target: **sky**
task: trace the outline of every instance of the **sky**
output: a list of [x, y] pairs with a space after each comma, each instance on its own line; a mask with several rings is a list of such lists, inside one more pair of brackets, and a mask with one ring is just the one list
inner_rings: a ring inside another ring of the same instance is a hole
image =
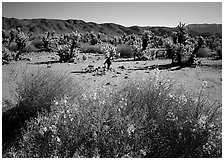
[[83, 20], [87, 22], [104, 23], [114, 23], [122, 25], [128, 27], [136, 25], [141, 26], [160, 26], [175, 27], [181, 22], [188, 24], [201, 23], [215, 23], [222, 24], [222, 2], [146, 2], [104, 2], [100, 2], [2, 2], [2, 16], [10, 18], [12, 17], [20, 19], [34, 19], [38, 18], [55, 19], [74, 19]]

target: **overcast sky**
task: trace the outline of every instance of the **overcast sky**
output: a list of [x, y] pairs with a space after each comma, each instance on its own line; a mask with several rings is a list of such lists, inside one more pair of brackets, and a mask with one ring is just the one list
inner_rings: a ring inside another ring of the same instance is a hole
[[47, 18], [45, 19], [76, 19], [83, 20], [87, 22], [104, 23], [115, 23], [126, 26], [132, 26], [136, 25], [141, 26], [161, 26], [176, 27], [180, 21], [187, 24], [198, 23], [222, 23], [222, 2], [2, 2], [2, 16], [7, 17], [12, 17], [20, 19]]

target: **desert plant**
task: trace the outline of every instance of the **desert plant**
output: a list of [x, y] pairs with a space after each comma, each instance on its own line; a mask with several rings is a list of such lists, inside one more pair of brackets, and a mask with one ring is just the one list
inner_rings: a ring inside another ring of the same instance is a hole
[[216, 50], [218, 57], [218, 59], [222, 59], [222, 51], [221, 47], [217, 47], [217, 50]]
[[8, 153], [8, 157], [44, 157], [136, 157], [164, 157], [221, 157], [221, 125], [219, 112], [217, 111], [218, 107], [210, 106], [202, 96], [203, 91], [206, 87], [206, 83], [202, 85], [202, 89], [197, 96], [188, 94], [181, 90], [175, 90], [172, 86], [173, 82], [164, 82], [159, 79], [159, 75], [157, 70], [155, 78], [142, 82], [138, 82], [134, 81], [125, 85], [117, 90], [108, 90], [104, 88], [88, 93], [83, 93], [80, 99], [71, 100], [68, 96], [63, 96], [62, 99], [56, 100], [52, 106], [52, 112], [49, 114], [41, 114], [36, 118], [29, 122], [20, 142], [20, 149], [16, 152], [13, 147]]
[[16, 139], [19, 136], [21, 128], [25, 126], [25, 121], [27, 121], [31, 118], [36, 116], [40, 112], [50, 112], [51, 106], [55, 100], [59, 99], [65, 95], [70, 95], [70, 97], [74, 97], [78, 95], [79, 85], [75, 83], [73, 79], [65, 74], [58, 72], [57, 73], [47, 68], [38, 67], [33, 69], [26, 69], [20, 76], [22, 81], [18, 81], [16, 87], [14, 94], [16, 104], [10, 109], [3, 112], [2, 127], [3, 133], [3, 145], [7, 147], [11, 141]]
[[103, 54], [103, 53], [102, 49], [101, 51], [102, 45], [96, 45], [82, 44], [80, 47], [80, 52], [87, 53], [96, 53]]
[[2, 63], [5, 64], [9, 63], [9, 61], [14, 59], [15, 55], [15, 52], [9, 51], [9, 49], [3, 45], [2, 48]]
[[31, 46], [32, 44], [35, 48], [40, 49], [44, 46], [44, 44], [41, 39], [36, 39], [32, 41], [31, 42]]
[[60, 61], [63, 62], [70, 62], [74, 61], [74, 58], [78, 56], [79, 52], [78, 48], [74, 48], [69, 45], [62, 45], [64, 46], [59, 46], [58, 50], [58, 54], [56, 54], [60, 57]]
[[120, 45], [116, 47], [116, 52], [119, 53], [121, 58], [131, 58], [133, 56], [133, 52], [131, 47], [127, 45]]
[[32, 52], [36, 52], [38, 50], [35, 46], [30, 43], [27, 43], [27, 44], [24, 49], [24, 52], [28, 53]]
[[103, 45], [101, 49], [105, 55], [105, 57], [116, 57], [114, 56], [118, 57], [118, 54], [116, 52], [116, 48], [112, 45], [104, 45], [104, 47]]

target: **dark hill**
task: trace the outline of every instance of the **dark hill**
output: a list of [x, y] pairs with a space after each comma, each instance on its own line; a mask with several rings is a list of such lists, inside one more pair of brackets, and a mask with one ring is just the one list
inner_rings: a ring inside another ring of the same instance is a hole
[[[108, 35], [113, 35], [120, 36], [124, 34], [124, 33], [128, 34], [128, 35], [133, 33], [137, 34], [141, 34], [144, 30], [145, 29], [151, 30], [153, 32], [157, 35], [161, 36], [165, 34], [169, 34], [175, 28], [163, 27], [141, 27], [137, 26], [127, 27], [120, 25], [112, 23], [107, 23], [99, 24], [92, 22], [87, 22], [80, 20], [75, 20], [71, 19], [67, 20], [51, 19], [22, 19], [10, 18], [2, 17], [2, 28], [6, 30], [6, 31], [16, 27], [19, 26], [25, 32], [32, 32], [36, 34], [40, 34], [45, 32], [48, 31], [54, 31], [59, 34], [67, 33], [76, 30], [79, 32], [84, 33], [92, 31], [94, 31], [94, 33], [100, 33], [98, 32], [104, 33]], [[222, 33], [222, 25], [220, 24], [191, 24], [187, 26], [191, 35], [204, 35], [202, 34], [209, 35], [221, 35]]]
[[196, 35], [210, 36], [215, 35], [219, 37], [223, 36], [222, 35], [222, 24], [190, 24], [186, 27], [188, 28], [189, 34]]

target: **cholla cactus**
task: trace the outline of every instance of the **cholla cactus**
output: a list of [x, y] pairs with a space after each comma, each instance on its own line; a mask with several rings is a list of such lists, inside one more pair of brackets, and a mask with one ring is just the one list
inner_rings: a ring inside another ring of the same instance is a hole
[[104, 53], [106, 58], [111, 57], [113, 57], [118, 56], [116, 50], [114, 46], [110, 45], [106, 45], [101, 48], [101, 49]]
[[56, 54], [60, 57], [60, 61], [63, 62], [69, 62], [74, 61], [74, 58], [77, 57], [79, 52], [78, 49], [75, 49], [71, 51], [71, 46], [69, 45], [62, 45], [64, 46], [59, 46], [58, 49], [58, 54]]
[[186, 41], [188, 36], [187, 35], [187, 29], [185, 25], [185, 23], [182, 23], [180, 22], [176, 29], [177, 29], [178, 43], [180, 44], [184, 44], [184, 46], [186, 42], [184, 41]]

